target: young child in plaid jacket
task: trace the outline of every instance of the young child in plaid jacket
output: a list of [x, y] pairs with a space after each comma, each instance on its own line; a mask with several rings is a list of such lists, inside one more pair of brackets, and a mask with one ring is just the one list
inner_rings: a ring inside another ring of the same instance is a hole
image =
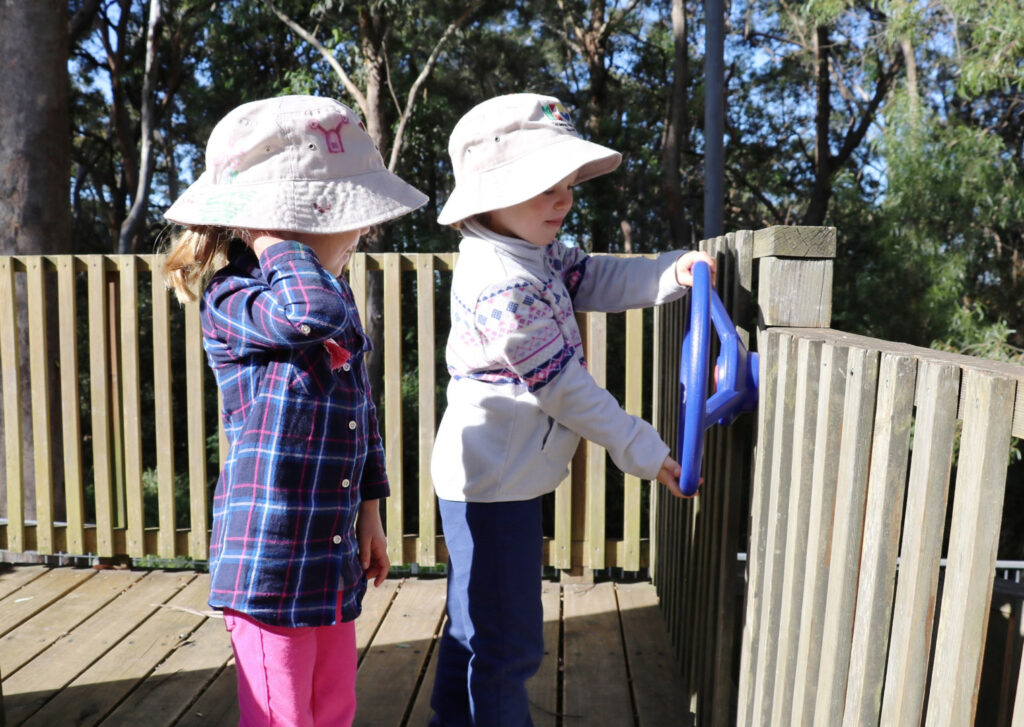
[[211, 606], [222, 610], [236, 655], [241, 725], [349, 725], [354, 720], [356, 663], [354, 623], [369, 579], [379, 585], [390, 570], [378, 500], [389, 495], [384, 454], [364, 363], [369, 348], [349, 286], [339, 276], [367, 227], [413, 211], [427, 198], [384, 168], [380, 155], [356, 114], [338, 101], [306, 96], [286, 96], [245, 104], [230, 112], [214, 129], [207, 145], [206, 170], [164, 214], [181, 227], [173, 239], [164, 269], [168, 284], [182, 300], [200, 299], [204, 347], [222, 397], [222, 419], [230, 446], [215, 492], [210, 550]]

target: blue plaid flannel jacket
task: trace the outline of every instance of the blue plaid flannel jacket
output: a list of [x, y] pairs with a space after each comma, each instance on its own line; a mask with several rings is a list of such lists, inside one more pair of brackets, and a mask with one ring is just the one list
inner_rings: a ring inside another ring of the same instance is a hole
[[277, 243], [266, 250], [259, 261], [252, 250], [236, 239], [231, 248], [228, 265], [214, 275], [200, 300], [204, 346], [222, 397], [222, 416], [230, 448], [215, 491], [210, 552], [211, 607], [235, 609], [271, 626], [320, 626], [334, 623], [340, 590], [342, 621], [352, 620], [359, 614], [367, 583], [359, 562], [355, 525], [360, 502], [389, 495], [383, 449], [364, 364], [364, 354], [369, 348], [349, 286], [324, 269], [311, 249], [297, 242]]

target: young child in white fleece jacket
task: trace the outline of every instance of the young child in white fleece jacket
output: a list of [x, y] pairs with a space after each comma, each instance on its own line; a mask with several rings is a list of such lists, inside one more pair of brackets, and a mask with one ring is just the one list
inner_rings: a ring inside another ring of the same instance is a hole
[[679, 497], [679, 466], [652, 425], [628, 413], [587, 373], [575, 311], [618, 311], [660, 304], [681, 297], [692, 283], [691, 268], [696, 261], [714, 262], [701, 252], [669, 252], [655, 259], [594, 256], [554, 240], [573, 204], [573, 185], [616, 169], [621, 154], [580, 138], [558, 99], [529, 93], [494, 97], [474, 107], [455, 126], [449, 144], [457, 185], [437, 220], [460, 228], [463, 235], [451, 288], [452, 326], [445, 354], [451, 378], [446, 409], [435, 442], [431, 466], [449, 555], [448, 620], [441, 642], [433, 697], [434, 725], [531, 725], [525, 682], [538, 668], [543, 654], [541, 593], [541, 497], [562, 482], [581, 436], [606, 447], [616, 465], [627, 473], [659, 481]]

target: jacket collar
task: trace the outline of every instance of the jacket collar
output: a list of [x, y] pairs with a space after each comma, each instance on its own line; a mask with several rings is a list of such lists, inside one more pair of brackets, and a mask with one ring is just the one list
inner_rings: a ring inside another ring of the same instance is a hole
[[501, 235], [491, 230], [476, 220], [469, 219], [462, 223], [463, 244], [471, 240], [478, 240], [485, 241], [502, 253], [527, 264], [543, 263], [551, 243], [547, 246], [540, 247], [522, 239]]

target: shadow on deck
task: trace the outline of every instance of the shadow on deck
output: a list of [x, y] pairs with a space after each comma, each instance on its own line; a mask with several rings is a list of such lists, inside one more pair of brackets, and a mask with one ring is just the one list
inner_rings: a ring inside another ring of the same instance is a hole
[[[187, 571], [102, 570], [18, 565], [0, 574], [0, 671], [7, 726], [102, 725], [188, 726], [237, 724], [234, 669], [230, 643], [219, 616], [207, 608], [208, 575]], [[542, 668], [530, 684], [534, 720], [537, 725], [677, 726], [689, 723], [679, 671], [651, 583], [560, 584], [544, 582], [546, 656]], [[445, 583], [444, 578], [392, 579], [368, 592], [356, 632], [360, 654], [357, 725], [425, 725], [429, 719], [429, 693], [433, 680], [436, 639], [444, 619]]]

